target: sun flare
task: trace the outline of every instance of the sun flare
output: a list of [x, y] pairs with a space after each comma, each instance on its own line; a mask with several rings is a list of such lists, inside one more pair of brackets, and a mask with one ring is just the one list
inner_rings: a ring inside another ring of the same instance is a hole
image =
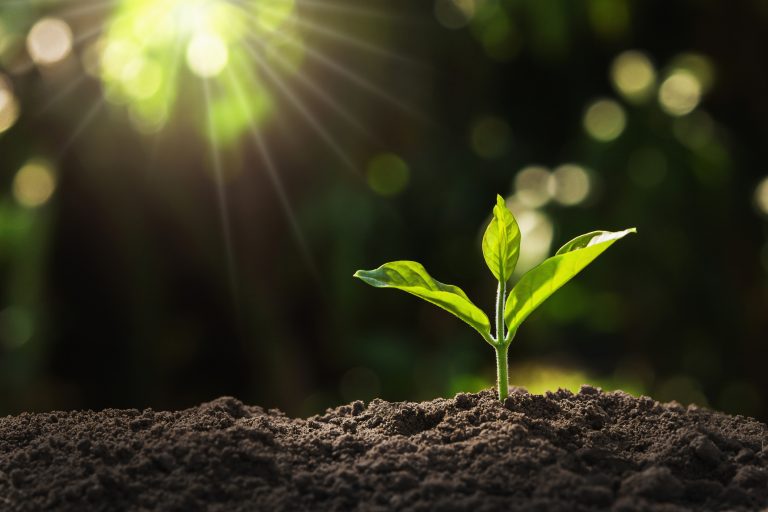
[[[261, 123], [270, 109], [272, 96], [260, 75], [251, 53], [258, 52], [262, 61], [293, 73], [300, 67], [303, 43], [297, 29], [296, 10], [294, 0], [242, 1], [209, 0], [124, 0], [115, 10], [102, 37], [97, 43], [101, 50], [99, 75], [104, 85], [107, 99], [112, 103], [125, 106], [134, 124], [140, 131], [152, 133], [161, 130], [177, 111], [194, 112], [201, 104], [213, 111], [196, 117], [205, 120], [209, 114], [215, 123], [213, 130], [219, 144], [229, 143], [247, 131], [249, 123]], [[190, 77], [211, 81], [209, 101], [201, 102], [188, 93]], [[224, 77], [225, 68], [234, 77], [239, 87], [249, 91], [250, 102], [242, 103], [231, 80]], [[291, 58], [286, 57], [283, 47], [291, 47]], [[201, 130], [209, 131], [207, 121], [201, 124]]]

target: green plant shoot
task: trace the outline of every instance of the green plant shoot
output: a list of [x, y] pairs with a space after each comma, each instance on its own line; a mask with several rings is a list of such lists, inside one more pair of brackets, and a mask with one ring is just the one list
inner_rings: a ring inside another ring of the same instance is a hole
[[503, 400], [508, 396], [508, 349], [521, 323], [545, 300], [582, 270], [619, 239], [637, 231], [633, 228], [618, 232], [596, 231], [579, 236], [565, 244], [554, 255], [524, 274], [507, 295], [507, 287], [516, 266], [520, 251], [521, 235], [516, 219], [506, 206], [504, 199], [497, 195], [497, 202], [493, 209], [493, 217], [484, 234], [482, 245], [483, 256], [488, 267], [498, 282], [495, 317], [494, 335], [489, 317], [470, 300], [460, 288], [442, 283], [432, 278], [421, 264], [411, 261], [398, 261], [387, 263], [372, 271], [358, 270], [354, 276], [375, 287], [398, 289], [419, 297], [449, 312], [473, 327], [496, 352], [498, 399]]

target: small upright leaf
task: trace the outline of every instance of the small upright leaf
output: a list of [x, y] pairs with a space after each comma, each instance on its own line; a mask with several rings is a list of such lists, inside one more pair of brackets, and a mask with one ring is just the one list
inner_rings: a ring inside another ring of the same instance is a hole
[[456, 316], [474, 328], [486, 339], [490, 336], [490, 323], [486, 314], [470, 301], [466, 294], [458, 287], [441, 283], [433, 279], [427, 272], [421, 264], [411, 261], [395, 261], [383, 265], [377, 269], [368, 271], [360, 270], [353, 275], [376, 288], [395, 288], [414, 295], [440, 307]]
[[504, 199], [497, 195], [497, 203], [493, 209], [493, 218], [485, 232], [482, 242], [482, 247], [484, 258], [489, 268], [497, 280], [506, 283], [511, 277], [518, 260], [521, 235], [516, 220], [506, 206]]
[[526, 273], [515, 286], [510, 293], [506, 303], [504, 316], [506, 325], [511, 332], [515, 331], [528, 315], [556, 291], [582, 270], [616, 241], [631, 233], [637, 233], [633, 228], [618, 232], [596, 231], [579, 236], [567, 243], [553, 256]]

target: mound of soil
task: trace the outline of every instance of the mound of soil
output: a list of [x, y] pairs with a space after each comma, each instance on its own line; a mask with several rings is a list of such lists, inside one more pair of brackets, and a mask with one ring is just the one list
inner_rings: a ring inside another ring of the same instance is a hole
[[504, 511], [655, 510], [758, 510], [768, 505], [768, 427], [752, 419], [633, 397], [621, 392], [606, 393], [585, 385], [577, 395], [563, 390], [540, 397], [518, 389], [502, 405], [490, 391], [421, 403], [355, 402], [304, 420], [287, 417], [279, 411], [247, 406], [232, 398], [223, 398], [180, 412], [121, 410], [27, 414], [0, 419], [0, 509], [12, 511], [63, 510], [293, 511], [344, 510]]

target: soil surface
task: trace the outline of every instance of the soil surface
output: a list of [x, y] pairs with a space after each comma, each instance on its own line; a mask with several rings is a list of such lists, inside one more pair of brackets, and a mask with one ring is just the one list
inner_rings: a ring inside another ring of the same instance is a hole
[[247, 406], [232, 398], [222, 398], [182, 412], [119, 410], [25, 414], [0, 419], [0, 510], [17, 511], [49, 510], [290, 511], [354, 510], [493, 511], [537, 510], [546, 511], [613, 510], [619, 511], [768, 510], [768, 426], [752, 419], [633, 397], [621, 392], [605, 393], [585, 385], [577, 395], [563, 390], [543, 396], [516, 390], [502, 405], [490, 391], [421, 403], [355, 402], [307, 419], [291, 419], [279, 411]]

